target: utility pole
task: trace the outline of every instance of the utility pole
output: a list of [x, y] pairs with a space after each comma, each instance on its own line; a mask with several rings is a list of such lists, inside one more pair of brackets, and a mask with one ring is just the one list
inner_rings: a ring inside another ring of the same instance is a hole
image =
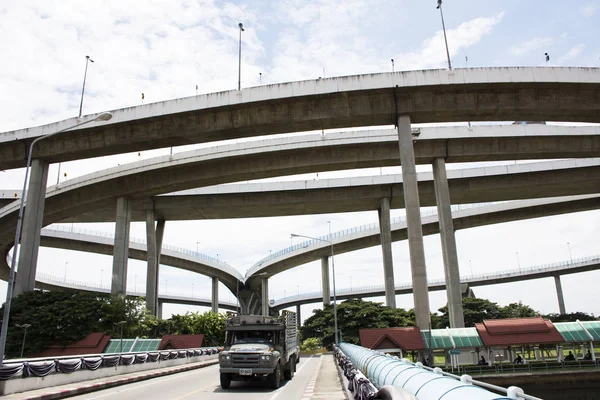
[[241, 89], [241, 41], [242, 33], [244, 30], [243, 25], [244, 24], [240, 23], [238, 24], [239, 30], [239, 56], [238, 75], [238, 91], [242, 90]]
[[447, 39], [444, 20], [442, 8], [442, 0], [437, 0], [437, 6], [436, 8], [440, 10], [441, 19], [443, 30], [444, 37], [447, 56], [448, 68], [450, 70], [452, 70], [451, 62], [449, 52]]

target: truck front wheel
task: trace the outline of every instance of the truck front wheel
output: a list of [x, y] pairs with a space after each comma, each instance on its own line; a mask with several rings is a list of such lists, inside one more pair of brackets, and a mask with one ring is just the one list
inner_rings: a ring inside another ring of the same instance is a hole
[[220, 373], [220, 382], [222, 389], [226, 389], [225, 390], [230, 388], [231, 382], [232, 379], [230, 374], [226, 373]]
[[280, 387], [281, 381], [281, 366], [277, 365], [274, 371], [270, 376], [269, 379], [270, 387], [273, 389], [277, 389]]
[[293, 378], [296, 364], [295, 360], [295, 356], [291, 356], [286, 364], [285, 377], [287, 380], [291, 380]]

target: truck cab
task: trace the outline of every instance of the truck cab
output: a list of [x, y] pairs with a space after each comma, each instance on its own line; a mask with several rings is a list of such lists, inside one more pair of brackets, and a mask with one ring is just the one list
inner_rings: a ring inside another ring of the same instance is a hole
[[257, 380], [267, 382], [269, 386], [275, 389], [279, 387], [283, 378], [292, 379], [296, 366], [299, 361], [299, 354], [298, 339], [295, 313], [284, 311], [281, 317], [272, 317], [252, 315], [235, 315], [228, 318], [226, 324], [226, 331], [225, 350], [219, 355], [220, 378], [222, 389], [228, 389], [232, 381]]

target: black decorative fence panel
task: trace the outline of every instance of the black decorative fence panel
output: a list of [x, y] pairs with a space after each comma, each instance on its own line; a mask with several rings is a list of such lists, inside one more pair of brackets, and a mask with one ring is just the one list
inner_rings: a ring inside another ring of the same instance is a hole
[[208, 355], [216, 354], [220, 352], [220, 348], [202, 348], [198, 349], [192, 349], [161, 351], [157, 351], [138, 353], [96, 355], [92, 355], [80, 357], [69, 357], [49, 359], [36, 359], [31, 361], [17, 362], [15, 363], [7, 362], [0, 367], [0, 380], [7, 380], [16, 378], [39, 377], [45, 377], [52, 373], [71, 373], [81, 370], [90, 370], [94, 371], [100, 368], [106, 368], [115, 367], [119, 365], [127, 365], [151, 363], [175, 359], [193, 358]]

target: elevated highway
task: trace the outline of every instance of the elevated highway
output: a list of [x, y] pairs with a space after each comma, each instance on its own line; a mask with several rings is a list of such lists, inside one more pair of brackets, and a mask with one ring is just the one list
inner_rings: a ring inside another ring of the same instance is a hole
[[[461, 283], [467, 284], [472, 287], [491, 285], [552, 277], [596, 270], [600, 269], [600, 255], [576, 259], [549, 264], [495, 272], [461, 277]], [[299, 305], [320, 302], [324, 294], [320, 292], [301, 293], [296, 296], [291, 296], [275, 299], [271, 306], [275, 311]], [[353, 298], [377, 297], [386, 295], [384, 285], [367, 286], [337, 289], [336, 294], [337, 299], [343, 300]], [[408, 294], [413, 292], [412, 283], [406, 282], [395, 285], [395, 294]], [[442, 279], [428, 281], [428, 286], [430, 291], [446, 290], [446, 282]]]
[[[69, 280], [61, 279], [58, 277], [43, 273], [38, 273], [37, 280], [37, 288], [44, 290], [67, 290], [84, 291], [98, 293], [110, 294], [110, 287], [106, 287], [90, 282]], [[159, 305], [166, 304], [177, 304], [212, 307], [212, 298], [197, 296], [191, 296], [171, 295], [164, 293], [158, 293], [158, 299]], [[219, 300], [218, 308], [233, 311], [237, 310], [237, 303]], [[126, 295], [134, 297], [144, 297], [146, 293], [134, 291], [127, 291]]]
[[[462, 229], [496, 223], [583, 211], [600, 208], [600, 194], [556, 198], [514, 201], [484, 205], [462, 206], [454, 206], [453, 216], [457, 229]], [[260, 280], [309, 262], [319, 259], [330, 254], [330, 246], [324, 242], [308, 241], [273, 253], [257, 262], [248, 271], [244, 277], [231, 266], [224, 268], [218, 264], [223, 275], [227, 270], [229, 274], [223, 283], [236, 280], [250, 287], [260, 286]], [[42, 232], [42, 246], [92, 252], [100, 254], [110, 254], [114, 241], [114, 236], [110, 234], [74, 229], [58, 228], [45, 228]], [[374, 223], [338, 232], [322, 237], [333, 242], [335, 254], [339, 254], [379, 245], [379, 225]], [[164, 245], [165, 257], [160, 263], [212, 276], [217, 272], [207, 270], [208, 264], [224, 263], [207, 256], [185, 249]], [[392, 221], [392, 241], [406, 240], [406, 218], [397, 218]], [[423, 212], [423, 230], [425, 234], [434, 234], [438, 232], [437, 214], [433, 212]], [[146, 246], [143, 240], [133, 239], [130, 244], [130, 257], [142, 260], [146, 259]], [[226, 286], [236, 295], [235, 285]], [[47, 285], [51, 283], [38, 279], [38, 283]]]
[[[238, 284], [244, 280], [243, 275], [236, 269], [225, 262], [203, 254], [189, 251], [189, 250], [173, 246], [163, 245], [161, 255], [161, 264], [167, 265], [197, 273], [210, 277], [218, 278], [232, 293], [236, 293]], [[109, 255], [113, 255], [114, 241], [114, 235], [99, 232], [58, 230], [44, 228], [42, 232], [41, 246]], [[147, 246], [145, 241], [132, 239], [129, 245], [129, 258], [145, 261], [147, 260]]]
[[[120, 153], [240, 138], [302, 131], [396, 124], [398, 115], [407, 115], [413, 123], [473, 121], [510, 121], [515, 120], [546, 121], [600, 122], [600, 68], [507, 67], [503, 68], [472, 68], [468, 69], [411, 71], [339, 77], [262, 86], [244, 89], [189, 97], [115, 110], [110, 121], [72, 130], [50, 139], [37, 151], [36, 156], [52, 163]], [[36, 138], [74, 125], [81, 120], [74, 118], [48, 125], [0, 133], [0, 169], [23, 167], [26, 157], [26, 144]], [[91, 119], [95, 116], [86, 116], [82, 119]]]
[[[474, 287], [515, 282], [586, 272], [600, 269], [600, 255], [552, 263], [483, 274], [461, 276], [461, 283]], [[103, 293], [110, 293], [110, 288], [101, 286], [92, 282], [66, 280], [49, 274], [39, 273], [38, 278], [39, 288], [76, 290]], [[278, 310], [306, 304], [321, 302], [323, 297], [323, 291], [300, 293], [298, 295], [279, 298], [272, 298], [271, 309]], [[336, 289], [336, 299], [343, 300], [353, 298], [381, 297], [385, 294], [385, 285], [373, 285]], [[200, 296], [195, 297], [182, 295], [168, 295], [159, 293], [159, 301], [163, 303], [169, 303], [211, 307], [211, 300]], [[395, 284], [395, 294], [399, 295], [412, 293], [413, 288], [410, 282]], [[444, 279], [429, 280], [428, 285], [430, 291], [446, 290]], [[236, 310], [237, 303], [220, 301], [218, 306], [223, 309]], [[127, 294], [133, 296], [144, 296], [144, 293], [136, 292], [128, 292]]]
[[[402, 163], [404, 201], [406, 205], [417, 325], [426, 328], [429, 318], [425, 259], [419, 210], [421, 206], [415, 167], [417, 163], [431, 164], [436, 176], [435, 195], [439, 213], [452, 326], [461, 326], [462, 316], [458, 290], [458, 269], [446, 169], [446, 162], [569, 157], [596, 157], [599, 149], [599, 136], [570, 137], [562, 143], [556, 138], [521, 138], [498, 145], [498, 138], [488, 138], [482, 147], [472, 147], [465, 140], [450, 144], [448, 139], [433, 147], [416, 148], [414, 138], [420, 134], [411, 129], [412, 124], [424, 122], [536, 120], [599, 122], [600, 70], [576, 68], [521, 68], [483, 69], [452, 71], [420, 71], [370, 75], [262, 87], [223, 94], [217, 97], [197, 96], [179, 101], [162, 103], [160, 108], [138, 108], [115, 111], [112, 122], [81, 129], [86, 135], [77, 135], [77, 130], [53, 137], [34, 159], [19, 262], [20, 270], [14, 293], [33, 290], [41, 225], [63, 220], [72, 215], [84, 213], [116, 203], [117, 240], [113, 261], [113, 291], [124, 290], [127, 267], [127, 242], [132, 201], [171, 192], [209, 185], [298, 173], [361, 168]], [[119, 174], [46, 198], [46, 184], [49, 163], [73, 157], [78, 159], [119, 152], [184, 144], [321, 129], [381, 125], [397, 126], [398, 141], [391, 147], [373, 145], [361, 150], [347, 143], [330, 147], [314, 146], [284, 150], [279, 148], [263, 153], [240, 153], [226, 157], [206, 157], [203, 163], [187, 163], [180, 157], [167, 167], [147, 166], [138, 169], [134, 176]], [[0, 140], [0, 154], [8, 167], [19, 165], [19, 153], [24, 151], [27, 140], [55, 129], [71, 125], [76, 121], [65, 121], [57, 125], [5, 133]], [[386, 282], [390, 282], [385, 301], [393, 307], [395, 303], [389, 222], [390, 197], [380, 199], [381, 236]], [[153, 228], [156, 220], [164, 227], [164, 218], [158, 216], [149, 201], [145, 210], [149, 243], [156, 243], [163, 230]], [[0, 214], [0, 231], [10, 235], [16, 210], [9, 205]], [[152, 250], [149, 278], [155, 277], [159, 254]], [[0, 237], [0, 251], [7, 252], [10, 243]], [[43, 212], [46, 201], [52, 212]], [[157, 286], [149, 280], [148, 287]]]
[[[587, 195], [515, 201], [457, 209], [452, 211], [454, 226], [456, 230], [492, 224], [591, 210], [600, 208], [600, 194]], [[273, 253], [259, 261], [248, 270], [245, 276], [246, 285], [252, 287], [258, 287], [262, 278], [271, 276], [298, 266], [331, 255], [331, 248], [328, 242], [310, 240]], [[380, 230], [378, 224], [373, 223], [324, 236], [320, 238], [333, 242], [334, 254], [340, 254], [378, 245], [380, 244]], [[423, 235], [429, 235], [439, 233], [438, 215], [433, 212], [422, 213]], [[391, 225], [392, 241], [407, 240], [406, 218], [402, 217], [393, 219]]]
[[[44, 207], [43, 224], [79, 221], [77, 216], [106, 209], [103, 217], [79, 217], [81, 221], [114, 221], [117, 196], [129, 196], [134, 210], [131, 217], [133, 221], [145, 221], [145, 209], [153, 209], [156, 195], [225, 183], [300, 173], [399, 165], [397, 136], [389, 131], [371, 131], [329, 136], [325, 141], [320, 134], [297, 141], [245, 144], [225, 148], [221, 147], [178, 154], [172, 157], [167, 156], [115, 168], [77, 178], [48, 189]], [[539, 159], [600, 157], [600, 127], [565, 128], [554, 126], [518, 126], [488, 127], [484, 129], [462, 127], [449, 129], [435, 128], [429, 132], [424, 130], [415, 143], [416, 162], [429, 163], [439, 157], [445, 157], [449, 162], [478, 161], [498, 161], [510, 159]], [[15, 202], [0, 209], [0, 248], [6, 254], [12, 243], [19, 204]], [[215, 206], [213, 202], [208, 206], [188, 215], [192, 218], [229, 218], [223, 214], [210, 213]], [[464, 138], [449, 139], [461, 131]], [[501, 190], [496, 193], [500, 195], [505, 191]]]

